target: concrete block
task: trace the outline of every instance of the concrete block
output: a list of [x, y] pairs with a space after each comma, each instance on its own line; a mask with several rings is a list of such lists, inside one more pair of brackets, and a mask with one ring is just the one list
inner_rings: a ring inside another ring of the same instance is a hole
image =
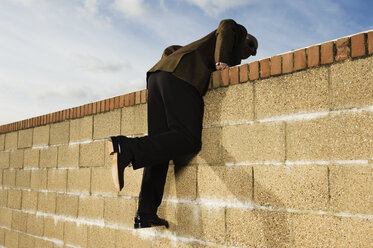
[[18, 247], [18, 237], [19, 233], [11, 230], [5, 230], [5, 247]]
[[56, 208], [57, 194], [54, 192], [49, 192], [47, 193], [43, 192], [39, 192], [38, 195], [38, 211], [45, 213], [49, 213], [53, 214], [56, 212]]
[[231, 167], [223, 166], [198, 166], [198, 197], [204, 199], [224, 200], [225, 202], [240, 203], [246, 203], [252, 200], [252, 166], [235, 166]]
[[19, 237], [18, 242], [19, 246], [17, 247], [22, 248], [36, 247], [35, 246], [35, 238], [29, 235], [23, 234], [24, 233], [19, 233]]
[[336, 109], [358, 107], [365, 106], [373, 104], [373, 72], [371, 69], [373, 65], [373, 57], [368, 57], [366, 58], [335, 64], [330, 67], [331, 89], [331, 100], [332, 108]]
[[229, 163], [234, 162], [240, 162], [273, 161], [285, 161], [285, 127], [284, 123], [256, 123], [254, 124], [246, 124], [231, 126], [226, 126], [222, 128], [222, 140], [224, 161]]
[[4, 227], [11, 228], [12, 220], [12, 215], [13, 211], [11, 209], [7, 208], [0, 208], [0, 225]]
[[328, 200], [329, 196], [328, 189], [328, 170], [326, 166], [312, 165], [275, 166], [269, 165], [260, 165], [254, 167], [254, 202], [260, 205], [278, 207], [284, 207], [298, 209], [327, 210], [328, 208]]
[[78, 144], [74, 145], [67, 145], [59, 146], [58, 149], [58, 163], [57, 161], [58, 167], [78, 167], [79, 165], [79, 148], [80, 148]]
[[158, 216], [168, 221], [169, 225], [169, 227], [167, 230], [167, 231], [174, 232], [177, 230], [178, 222], [177, 214], [176, 211], [176, 207], [177, 203], [170, 201], [163, 201], [159, 207], [157, 213]]
[[17, 149], [18, 133], [19, 132], [9, 132], [11, 133], [6, 133], [5, 136], [5, 150], [13, 149]]
[[334, 216], [322, 215], [300, 214], [292, 216], [293, 230], [294, 247], [334, 247], [338, 248], [351, 247], [370, 247], [373, 242], [373, 238], [371, 234], [373, 233], [373, 223], [372, 219], [351, 218]]
[[57, 159], [58, 155], [57, 151], [57, 147], [48, 147], [50, 148], [40, 150], [40, 167], [46, 167], [50, 168], [53, 167], [57, 167]]
[[103, 218], [104, 210], [104, 199], [103, 197], [89, 196], [81, 196], [79, 202], [79, 217], [83, 218], [92, 219], [101, 219]]
[[49, 145], [49, 142], [50, 126], [48, 125], [44, 125], [46, 126], [35, 127], [33, 133], [33, 146]]
[[48, 240], [40, 239], [36, 238], [38, 239], [35, 239], [35, 247], [46, 248], [52, 248], [59, 247], [53, 242]]
[[125, 186], [119, 194], [120, 195], [137, 197], [139, 194], [141, 186], [143, 172], [143, 168], [135, 170], [131, 168], [127, 168], [124, 172], [124, 178]]
[[130, 228], [133, 228], [133, 219], [135, 215], [137, 208], [137, 204], [138, 206], [137, 200], [134, 198], [127, 199], [125, 198], [112, 197], [109, 197], [105, 198], [105, 206], [104, 215], [105, 223], [113, 224], [117, 224], [126, 226]]
[[64, 238], [65, 244], [83, 247], [87, 247], [88, 231], [88, 229], [87, 225], [81, 224], [78, 225], [74, 222], [65, 222], [64, 229]]
[[85, 144], [81, 144], [80, 149], [80, 166], [103, 166], [104, 164], [104, 157], [105, 145], [106, 145], [104, 141], [101, 141], [97, 142], [93, 142]]
[[340, 212], [344, 212], [368, 214], [373, 214], [373, 199], [372, 195], [373, 189], [373, 168], [370, 166], [346, 165], [332, 165], [329, 167], [330, 171], [330, 204], [333, 211]]
[[105, 227], [91, 226], [89, 227], [88, 242], [88, 248], [92, 248], [99, 247], [115, 248], [115, 229], [107, 228]]
[[167, 176], [165, 188], [165, 194], [164, 192], [165, 197], [172, 198], [190, 199], [192, 200], [196, 199], [197, 193], [196, 195], [197, 189], [197, 166], [193, 166], [189, 165], [181, 168], [174, 167], [176, 166], [169, 166], [168, 174]]
[[10, 152], [10, 167], [13, 168], [21, 168], [23, 167], [24, 157], [24, 150], [15, 150]]
[[202, 147], [200, 152], [195, 156], [191, 162], [193, 164], [197, 163], [200, 164], [213, 164], [222, 163], [223, 161], [223, 155], [222, 150], [223, 152], [222, 139], [222, 128], [220, 127], [214, 127], [212, 128], [204, 128], [202, 131]]
[[37, 207], [38, 197], [38, 192], [34, 191], [22, 191], [22, 208], [23, 210], [36, 211], [38, 206]]
[[5, 233], [6, 229], [1, 229], [0, 227], [0, 245], [4, 246], [5, 244]]
[[121, 134], [126, 135], [142, 134], [147, 133], [148, 129], [147, 122], [147, 104], [142, 104], [133, 106], [127, 107], [125, 107], [121, 109], [122, 113], [121, 122]]
[[[291, 247], [291, 225], [288, 214], [285, 212], [268, 211], [231, 208], [227, 208], [226, 221], [227, 245], [242, 247]], [[303, 246], [295, 246], [299, 248]]]
[[22, 188], [29, 188], [31, 183], [31, 171], [29, 170], [17, 170], [16, 173], [16, 186]]
[[12, 214], [12, 229], [17, 230], [22, 232], [26, 232], [27, 224], [27, 213], [22, 212], [18, 211], [14, 211]]
[[39, 167], [39, 163], [40, 151], [39, 149], [25, 149], [24, 152], [24, 167], [27, 168], [34, 168]]
[[74, 142], [82, 140], [91, 140], [93, 136], [92, 137], [93, 131], [93, 116], [85, 116], [87, 117], [71, 120], [70, 123], [70, 142]]
[[[101, 193], [117, 195], [119, 193], [118, 192], [114, 186], [112, 178], [112, 175], [111, 168], [92, 168], [91, 188], [91, 192], [94, 193]], [[127, 186], [126, 183], [125, 186]]]
[[59, 194], [58, 193], [57, 198], [56, 215], [61, 215], [73, 217], [77, 217], [78, 211], [79, 197], [74, 195], [70, 195]]
[[31, 188], [34, 189], [47, 189], [47, 170], [32, 170], [31, 173]]
[[4, 171], [3, 169], [3, 175], [4, 173], [3, 180], [3, 184], [4, 186], [13, 187], [15, 186], [16, 172], [16, 170], [9, 170], [5, 169]]
[[3, 185], [3, 178], [2, 180], [3, 176], [3, 171], [4, 170], [0, 169], [0, 185]]
[[114, 110], [109, 112], [98, 114], [93, 117], [93, 139], [107, 138], [110, 136], [119, 135], [120, 133], [120, 126], [121, 112], [118, 108], [118, 110]]
[[50, 144], [67, 144], [69, 141], [70, 126], [70, 122], [69, 121], [65, 121], [59, 123], [51, 124], [50, 129]]
[[189, 236], [199, 239], [203, 233], [201, 217], [201, 207], [194, 204], [180, 203], [176, 205], [176, 211], [177, 221], [176, 234], [179, 236]]
[[24, 148], [31, 147], [32, 145], [33, 129], [27, 129], [23, 130], [20, 130], [18, 134], [18, 148]]
[[336, 159], [340, 160], [361, 159], [368, 159], [373, 157], [373, 113], [362, 111], [363, 112], [341, 114], [302, 122], [292, 122], [287, 125], [287, 156], [288, 160], [331, 160]]
[[20, 209], [21, 209], [22, 191], [20, 190], [8, 190], [8, 201], [7, 205], [9, 208]]
[[0, 151], [3, 151], [5, 148], [5, 134], [1, 134], [0, 137]]
[[68, 170], [68, 174], [67, 191], [70, 192], [89, 193], [91, 184], [90, 182], [91, 178], [91, 169], [87, 168], [82, 168], [78, 169], [72, 169]]
[[44, 220], [44, 236], [50, 239], [52, 239], [63, 240], [64, 232], [64, 222], [60, 220], [55, 220], [54, 218], [50, 217], [45, 217]]
[[48, 182], [47, 189], [53, 191], [66, 192], [67, 180], [67, 170], [63, 169], [49, 169], [48, 172]]
[[222, 123], [233, 122], [239, 120], [254, 120], [253, 95], [253, 84], [247, 83], [223, 88], [219, 88], [212, 91], [208, 91], [205, 97], [204, 96], [205, 107], [203, 125], [209, 125], [218, 123]]
[[33, 214], [28, 214], [27, 223], [27, 233], [32, 235], [39, 236], [43, 236], [44, 224], [44, 217]]
[[255, 91], [256, 101], [255, 106], [256, 114], [256, 118], [261, 119], [274, 116], [290, 114], [309, 111], [313, 112], [323, 110], [327, 110], [329, 106], [328, 91], [328, 68], [317, 68], [315, 69], [298, 72], [291, 74], [278, 77], [272, 77], [268, 79], [262, 80], [255, 84]]
[[153, 248], [152, 243], [152, 238], [148, 236], [149, 237], [143, 236], [145, 237], [138, 235], [134, 232], [127, 230], [117, 230], [116, 233], [116, 247], [119, 248], [136, 247], [149, 248]]
[[0, 154], [0, 168], [9, 168], [10, 164], [10, 153], [8, 152], [1, 151]]

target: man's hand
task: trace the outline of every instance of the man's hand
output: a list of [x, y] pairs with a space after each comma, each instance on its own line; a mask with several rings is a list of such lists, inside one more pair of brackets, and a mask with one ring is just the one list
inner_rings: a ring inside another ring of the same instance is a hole
[[216, 65], [216, 70], [223, 70], [229, 67], [228, 64], [221, 62], [217, 62]]

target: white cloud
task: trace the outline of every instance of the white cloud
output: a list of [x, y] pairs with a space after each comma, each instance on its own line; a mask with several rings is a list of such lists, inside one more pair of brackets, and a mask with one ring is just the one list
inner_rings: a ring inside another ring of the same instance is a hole
[[212, 17], [216, 17], [222, 13], [232, 8], [233, 8], [246, 5], [253, 2], [254, 1], [240, 0], [190, 0], [185, 0], [191, 4], [196, 5], [204, 11], [204, 13]]
[[149, 5], [148, 5], [142, 0], [115, 0], [113, 7], [124, 14], [129, 17], [138, 17], [143, 15], [149, 11]]
[[120, 71], [124, 68], [131, 69], [132, 67], [129, 63], [123, 64], [122, 62], [116, 61], [105, 61], [102, 59], [93, 55], [87, 54], [76, 54], [73, 58], [72, 60], [74, 65], [78, 70], [94, 72], [116, 72]]

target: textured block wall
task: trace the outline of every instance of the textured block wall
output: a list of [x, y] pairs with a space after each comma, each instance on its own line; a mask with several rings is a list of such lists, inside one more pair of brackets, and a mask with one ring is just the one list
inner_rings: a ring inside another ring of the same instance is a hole
[[119, 193], [114, 190], [111, 179], [110, 162], [104, 143], [110, 135], [142, 136], [146, 134], [146, 90], [137, 92], [5, 125], [0, 128], [0, 246], [9, 247], [208, 247], [373, 247], [373, 31], [363, 33], [213, 73], [210, 88], [205, 98], [205, 109], [202, 150], [183, 170], [175, 172], [171, 163], [165, 189], [164, 199], [158, 214], [170, 222], [170, 228], [133, 229], [133, 219], [137, 206], [142, 170], [125, 169], [125, 188]]

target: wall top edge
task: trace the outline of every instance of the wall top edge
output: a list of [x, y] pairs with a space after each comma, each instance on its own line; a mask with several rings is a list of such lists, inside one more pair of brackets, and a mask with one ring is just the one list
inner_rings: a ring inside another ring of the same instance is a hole
[[[373, 30], [369, 30], [363, 32], [347, 36], [302, 48], [276, 55], [256, 61], [225, 69], [221, 71], [216, 71], [212, 73], [209, 84], [209, 91], [213, 89], [237, 84], [250, 82], [275, 76], [279, 76], [300, 71], [322, 66], [328, 66], [349, 59], [358, 59], [373, 55]], [[93, 115], [139, 104], [143, 104], [147, 102], [147, 89], [117, 96], [99, 101], [31, 118], [3, 125], [0, 126], [0, 134], [26, 129], [83, 117]]]

